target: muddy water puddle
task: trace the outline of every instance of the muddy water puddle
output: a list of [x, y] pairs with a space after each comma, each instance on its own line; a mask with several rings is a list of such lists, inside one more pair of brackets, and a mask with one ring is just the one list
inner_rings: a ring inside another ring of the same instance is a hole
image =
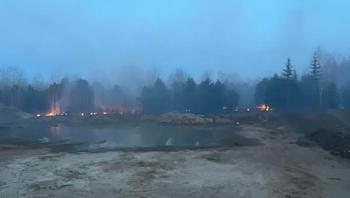
[[29, 146], [40, 147], [46, 146], [51, 147], [52, 151], [59, 152], [63, 151], [68, 152], [93, 151], [120, 150], [160, 150], [183, 149], [189, 149], [213, 147], [250, 146], [258, 145], [259, 141], [255, 139], [250, 139], [243, 136], [238, 133], [239, 128], [232, 126], [168, 126], [152, 124], [143, 124], [130, 126], [114, 127], [86, 127], [68, 126], [63, 124], [59, 124], [54, 126], [37, 126], [15, 127], [3, 128], [0, 132], [0, 144], [31, 145]]

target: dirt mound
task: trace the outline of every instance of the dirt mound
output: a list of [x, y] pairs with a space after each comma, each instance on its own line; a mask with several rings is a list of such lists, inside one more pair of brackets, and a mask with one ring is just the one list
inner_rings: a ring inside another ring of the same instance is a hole
[[320, 129], [306, 136], [309, 139], [319, 144], [322, 148], [331, 152], [332, 154], [346, 158], [350, 158], [350, 134], [338, 131], [333, 131], [325, 129]]
[[233, 119], [222, 117], [217, 116], [216, 118], [215, 116], [213, 122], [216, 124], [236, 124], [240, 122], [238, 122], [233, 120]]
[[201, 115], [194, 114], [188, 113], [166, 113], [161, 115], [159, 121], [164, 124], [212, 124], [213, 122], [213, 118], [207, 118]]
[[322, 128], [323, 129], [338, 131], [346, 131], [350, 129], [350, 112], [343, 111], [339, 110], [332, 111], [315, 112], [293, 113], [280, 113], [280, 119], [297, 132], [308, 134], [312, 132], [316, 131]]

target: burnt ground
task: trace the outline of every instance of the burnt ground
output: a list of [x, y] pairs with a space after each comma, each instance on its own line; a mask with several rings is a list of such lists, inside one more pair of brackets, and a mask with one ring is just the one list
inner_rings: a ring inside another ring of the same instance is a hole
[[[317, 129], [317, 120], [311, 120], [311, 116], [297, 119], [282, 115], [255, 115], [241, 120], [239, 135], [249, 139], [258, 139], [260, 144], [243, 145], [221, 148], [211, 148], [147, 151], [138, 150], [134, 151], [84, 152], [73, 153], [61, 152], [51, 152], [49, 148], [44, 147], [35, 149], [19, 145], [2, 145], [4, 149], [0, 150], [0, 197], [150, 197], [266, 197], [270, 198], [331, 197], [347, 198], [350, 193], [350, 165], [348, 159], [335, 155], [322, 145], [326, 136], [317, 136], [319, 140], [310, 138], [316, 133], [320, 134], [320, 128], [329, 132], [327, 138], [331, 138], [340, 131], [346, 134], [346, 122], [340, 122], [344, 117], [337, 119], [332, 116], [336, 122], [330, 121]], [[305, 139], [304, 144], [300, 144], [300, 139]], [[335, 140], [331, 145], [338, 144]]]

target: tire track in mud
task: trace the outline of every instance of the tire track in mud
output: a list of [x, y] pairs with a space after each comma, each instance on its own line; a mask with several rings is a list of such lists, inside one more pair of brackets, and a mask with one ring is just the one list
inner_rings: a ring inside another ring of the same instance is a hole
[[306, 168], [303, 168], [295, 166], [288, 166], [284, 167], [283, 173], [283, 177], [284, 177], [287, 184], [284, 188], [285, 188], [284, 193], [286, 198], [291, 198], [310, 197], [319, 198], [323, 197], [322, 187], [321, 189], [322, 184], [321, 180], [316, 176], [308, 172], [307, 172]]

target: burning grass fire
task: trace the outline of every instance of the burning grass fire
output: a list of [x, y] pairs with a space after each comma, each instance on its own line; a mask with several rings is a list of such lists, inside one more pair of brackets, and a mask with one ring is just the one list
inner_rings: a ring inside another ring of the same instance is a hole
[[50, 117], [62, 115], [66, 115], [66, 113], [61, 112], [61, 106], [59, 102], [53, 102], [50, 107], [49, 112], [45, 114], [36, 114], [36, 117], [47, 116], [45, 117]]
[[57, 102], [53, 103], [50, 107], [50, 111], [45, 115], [49, 117], [51, 116], [54, 116], [61, 115], [61, 111], [60, 104]]
[[83, 117], [90, 116], [98, 116], [117, 115], [121, 115], [119, 116], [126, 115], [135, 115], [140, 113], [141, 111], [140, 109], [132, 108], [133, 109], [123, 108], [100, 108], [99, 107], [97, 111], [89, 112], [76, 112], [78, 113], [70, 112], [65, 112], [61, 110], [61, 105], [58, 103], [52, 103], [54, 104], [50, 106], [50, 109], [48, 113], [40, 113], [36, 114], [36, 117], [46, 117], [65, 116], [69, 116], [67, 115], [73, 116], [75, 115]]
[[256, 108], [259, 109], [261, 111], [272, 111], [272, 109], [269, 105], [265, 104], [262, 104]]

